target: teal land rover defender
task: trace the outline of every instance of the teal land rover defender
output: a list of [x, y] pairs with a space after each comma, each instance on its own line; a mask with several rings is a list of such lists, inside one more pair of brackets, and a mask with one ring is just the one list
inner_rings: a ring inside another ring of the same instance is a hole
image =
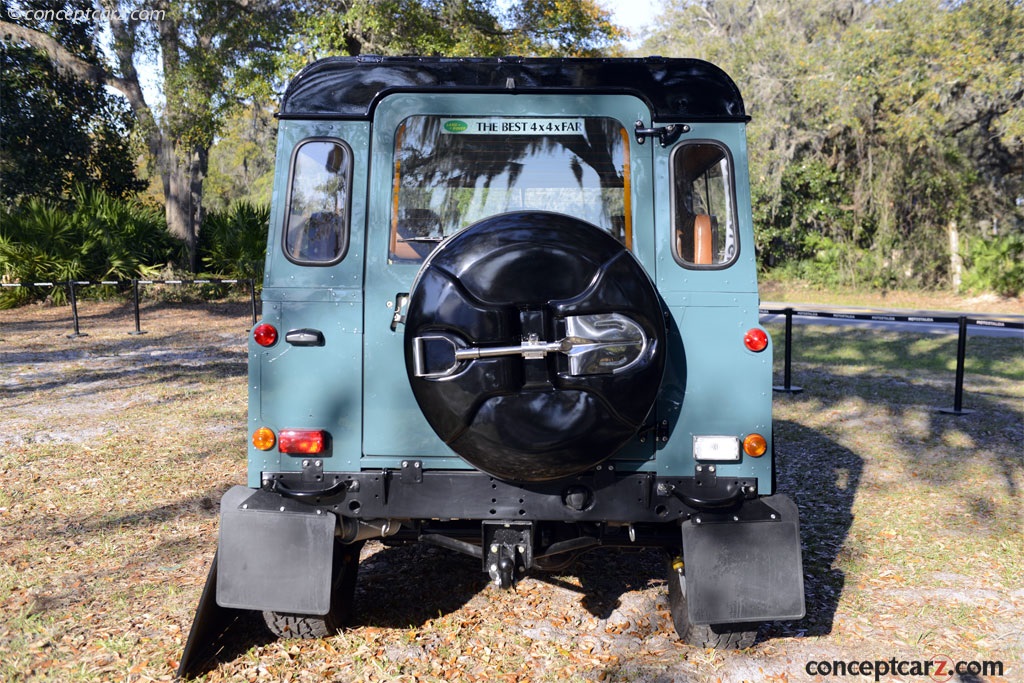
[[772, 420], [772, 346], [759, 321], [743, 100], [731, 78], [710, 63], [686, 59], [471, 59], [358, 57], [325, 59], [306, 68], [290, 84], [282, 100], [261, 318], [249, 337], [249, 481], [223, 495], [218, 551], [182, 664], [187, 674], [214, 614], [236, 609], [261, 611], [270, 630], [282, 637], [325, 637], [340, 628], [351, 611], [360, 547], [367, 539], [431, 544], [474, 556], [497, 586], [510, 587], [527, 572], [565, 568], [578, 554], [600, 546], [657, 547], [665, 551], [672, 619], [681, 640], [703, 647], [746, 647], [754, 642], [759, 623], [805, 615], [797, 508], [775, 489]]

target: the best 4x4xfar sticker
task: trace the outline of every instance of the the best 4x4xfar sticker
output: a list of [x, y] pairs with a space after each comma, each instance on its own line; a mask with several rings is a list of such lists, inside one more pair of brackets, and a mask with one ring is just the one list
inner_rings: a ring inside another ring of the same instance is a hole
[[442, 119], [442, 130], [449, 134], [498, 135], [575, 135], [584, 133], [583, 118], [519, 118], [487, 117], [481, 118]]

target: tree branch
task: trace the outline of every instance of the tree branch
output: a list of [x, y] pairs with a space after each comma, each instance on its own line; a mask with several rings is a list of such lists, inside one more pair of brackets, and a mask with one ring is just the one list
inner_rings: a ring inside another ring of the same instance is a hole
[[[125, 95], [138, 121], [142, 124], [144, 133], [150, 152], [157, 156], [159, 152], [160, 135], [149, 107], [146, 103], [134, 67], [128, 58], [128, 78], [116, 76], [103, 66], [90, 63], [70, 52], [55, 39], [48, 34], [7, 22], [0, 21], [0, 40], [26, 44], [45, 53], [55, 68], [83, 82], [94, 83], [111, 87]], [[125, 61], [122, 57], [122, 67]]]
[[46, 53], [51, 62], [60, 70], [82, 81], [107, 85], [120, 91], [130, 98], [131, 84], [126, 80], [115, 76], [102, 66], [91, 64], [70, 52], [55, 39], [44, 33], [14, 24], [0, 21], [0, 41], [23, 43]]

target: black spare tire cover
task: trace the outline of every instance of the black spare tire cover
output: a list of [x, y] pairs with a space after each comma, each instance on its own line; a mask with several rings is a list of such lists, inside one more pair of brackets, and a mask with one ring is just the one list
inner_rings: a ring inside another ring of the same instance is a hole
[[644, 423], [659, 392], [665, 364], [665, 322], [659, 296], [642, 266], [622, 244], [601, 229], [571, 216], [545, 212], [520, 212], [493, 216], [468, 227], [441, 244], [423, 264], [410, 294], [404, 339], [407, 372], [418, 406], [439, 437], [472, 466], [500, 479], [525, 482], [550, 480], [575, 474], [600, 464], [633, 438]]

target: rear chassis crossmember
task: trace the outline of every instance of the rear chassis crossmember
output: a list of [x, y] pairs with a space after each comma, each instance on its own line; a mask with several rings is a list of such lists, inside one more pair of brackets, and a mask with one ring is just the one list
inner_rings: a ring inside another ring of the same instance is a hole
[[264, 473], [262, 490], [250, 499], [249, 506], [277, 510], [279, 501], [338, 519], [339, 535], [355, 537], [376, 526], [392, 542], [423, 542], [477, 557], [496, 586], [508, 588], [528, 569], [563, 566], [580, 554], [598, 546], [679, 548], [679, 523], [704, 511], [734, 510], [748, 521], [769, 516], [757, 503], [757, 479], [717, 477], [713, 466], [697, 465], [694, 477], [661, 477], [649, 472], [619, 474], [613, 465], [603, 465], [589, 472], [552, 482], [510, 483], [477, 471], [424, 470], [420, 460], [403, 461], [401, 469], [342, 474], [323, 473], [321, 460], [304, 460], [301, 473]]
[[[773, 508], [764, 502], [782, 497], [759, 498], [756, 479], [717, 477], [714, 466], [697, 464], [694, 477], [661, 477], [649, 472], [618, 473], [611, 464], [573, 477], [538, 483], [509, 483], [477, 471], [424, 470], [420, 461], [403, 461], [401, 469], [341, 474], [323, 473], [321, 460], [304, 460], [303, 471], [295, 473], [265, 473], [260, 491], [237, 487], [225, 500], [221, 531], [222, 550], [230, 542], [235, 549], [272, 545], [275, 535], [321, 536], [330, 528], [342, 543], [382, 537], [393, 543], [423, 542], [477, 557], [495, 584], [507, 588], [531, 568], [551, 569], [563, 566], [580, 554], [597, 546], [656, 547], [675, 553], [685, 550], [688, 539], [702, 539], [706, 553], [720, 532], [687, 533], [688, 527], [779, 521], [778, 501]], [[229, 582], [240, 589], [239, 601], [225, 606], [274, 609], [262, 598], [273, 586], [255, 589], [250, 578], [239, 577]], [[304, 571], [281, 569], [273, 573], [280, 577], [305, 576], [304, 585], [320, 583], [330, 563], [330, 551], [320, 562], [303, 561]], [[222, 566], [259, 564], [258, 550], [236, 550], [222, 559]], [[317, 614], [327, 605], [328, 595], [306, 602], [320, 607], [292, 605], [288, 611]], [[797, 524], [795, 508], [787, 508], [786, 523]], [[258, 512], [278, 517], [278, 529], [269, 519], [257, 517]], [[294, 603], [306, 593], [288, 599]], [[303, 552], [299, 547], [287, 555]]]
[[476, 471], [424, 470], [420, 461], [404, 461], [401, 469], [339, 474], [309, 471], [317, 461], [310, 461], [310, 467], [299, 473], [263, 473], [262, 489], [334, 514], [358, 519], [513, 520], [552, 520], [572, 522], [643, 523], [663, 523], [685, 519], [701, 510], [726, 509], [759, 497], [757, 478], [715, 477], [713, 466], [699, 466], [693, 477], [663, 477], [650, 472], [618, 473], [612, 465], [556, 481], [533, 483], [510, 483]]
[[[690, 602], [701, 605], [696, 624], [792, 617], [803, 603], [798, 510], [785, 495], [756, 496], [756, 484], [734, 479], [661, 478], [649, 473], [584, 475], [550, 484], [511, 485], [478, 473], [428, 472], [413, 466], [406, 480], [386, 472], [353, 474], [304, 489], [287, 487], [288, 478], [268, 476], [265, 489], [233, 488], [222, 498], [217, 603], [224, 607], [326, 615], [331, 599], [329, 588], [334, 546], [378, 537], [392, 543], [423, 542], [477, 557], [496, 585], [509, 588], [526, 570], [559, 568], [595, 546], [657, 547], [684, 557], [703, 575], [690, 592], [707, 596]], [[776, 596], [785, 593], [784, 614], [775, 614]], [[390, 483], [402, 487], [401, 495], [391, 496]], [[696, 488], [703, 499], [693, 497]]]

